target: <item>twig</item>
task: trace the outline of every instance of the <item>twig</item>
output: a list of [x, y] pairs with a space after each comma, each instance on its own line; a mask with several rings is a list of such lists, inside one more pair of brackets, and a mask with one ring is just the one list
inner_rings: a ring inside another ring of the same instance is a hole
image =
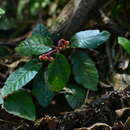
[[21, 41], [25, 39], [31, 35], [31, 31], [27, 33], [22, 36], [21, 36], [17, 38], [5, 40], [4, 39], [0, 39], [0, 45], [14, 46], [15, 46]]
[[127, 31], [127, 29], [126, 29], [120, 25], [115, 22], [113, 21], [115, 20], [113, 20], [106, 15], [102, 10], [99, 10], [102, 20], [105, 25], [107, 25], [107, 28], [109, 28], [115, 32], [121, 35], [125, 34]]
[[106, 44], [106, 51], [108, 59], [109, 68], [111, 73], [115, 72], [114, 69], [114, 67], [112, 59], [111, 51], [110, 47], [110, 43], [109, 40]]

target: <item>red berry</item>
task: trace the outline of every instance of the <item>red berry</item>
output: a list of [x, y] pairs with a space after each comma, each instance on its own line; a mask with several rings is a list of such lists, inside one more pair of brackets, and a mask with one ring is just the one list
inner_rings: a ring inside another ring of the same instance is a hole
[[69, 41], [65, 41], [64, 43], [65, 45], [69, 45], [71, 43]]
[[46, 55], [42, 55], [38, 57], [40, 58], [38, 59], [43, 60], [48, 60], [48, 57]]
[[55, 59], [52, 57], [48, 57], [49, 62], [50, 61], [53, 61]]

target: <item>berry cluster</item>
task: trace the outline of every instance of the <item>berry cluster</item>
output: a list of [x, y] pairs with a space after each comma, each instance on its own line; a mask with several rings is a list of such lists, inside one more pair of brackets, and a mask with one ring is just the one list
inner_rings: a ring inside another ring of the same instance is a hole
[[56, 47], [60, 50], [64, 48], [68, 48], [67, 47], [70, 43], [70, 42], [63, 39], [60, 39], [58, 42], [58, 46]]
[[68, 48], [68, 46], [70, 43], [70, 42], [63, 39], [61, 39], [58, 41], [58, 45], [52, 50], [45, 54], [43, 54], [39, 56], [39, 60], [51, 61], [55, 59], [50, 55], [52, 55], [55, 53], [59, 53], [62, 49]]

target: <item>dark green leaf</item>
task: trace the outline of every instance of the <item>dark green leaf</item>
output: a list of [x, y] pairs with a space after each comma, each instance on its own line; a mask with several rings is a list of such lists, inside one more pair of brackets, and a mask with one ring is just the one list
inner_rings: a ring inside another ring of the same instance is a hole
[[64, 56], [60, 54], [56, 54], [55, 60], [50, 63], [48, 67], [48, 81], [50, 89], [54, 91], [60, 91], [64, 86], [65, 88], [65, 86], [69, 79], [70, 73], [70, 66], [66, 58], [65, 56], [64, 58]]
[[25, 119], [34, 121], [36, 117], [36, 113], [34, 104], [33, 104], [31, 96], [26, 92], [22, 91], [18, 91], [9, 96], [4, 100], [3, 108], [8, 112], [15, 115]]
[[44, 37], [51, 37], [51, 35], [46, 27], [42, 24], [37, 24], [35, 28], [33, 29], [32, 33], [33, 35], [38, 34], [42, 35]]
[[4, 10], [0, 8], [0, 15], [5, 14], [5, 11]]
[[22, 42], [21, 43], [16, 49], [17, 52], [24, 56], [38, 56], [43, 53], [45, 53], [51, 50], [52, 48], [48, 46], [52, 46], [53, 45], [53, 41], [48, 37], [44, 37], [40, 35], [33, 35], [33, 36], [29, 38]]
[[74, 85], [69, 85], [68, 90], [69, 88], [71, 93], [69, 93], [65, 94], [65, 97], [68, 103], [73, 109], [81, 107], [82, 103], [83, 104], [86, 97], [86, 91], [82, 88], [80, 86]]
[[25, 65], [14, 72], [8, 77], [3, 88], [2, 87], [1, 93], [3, 97], [7, 96], [7, 95], [12, 93], [20, 89], [24, 86], [35, 77], [35, 76], [38, 72], [41, 67], [42, 64], [34, 60], [33, 60], [29, 62], [25, 64]]
[[86, 88], [88, 88], [95, 91], [97, 90], [98, 77], [98, 73], [94, 63], [87, 54], [81, 51], [76, 51], [71, 57], [72, 62], [73, 66], [73, 69], [74, 77], [77, 82], [78, 83], [82, 85]]
[[54, 92], [53, 92], [49, 89], [47, 84], [45, 83], [44, 76], [44, 72], [41, 71], [35, 78], [34, 81], [32, 92], [33, 94], [41, 105], [44, 107], [46, 107], [50, 102], [54, 96], [55, 95]]
[[98, 30], [89, 30], [85, 31], [82, 31], [75, 34], [71, 39], [71, 47], [78, 48], [95, 48], [97, 47], [106, 41], [107, 41], [110, 35], [110, 33], [106, 31], [99, 32], [101, 31]]
[[3, 99], [0, 93], [0, 105], [3, 104]]
[[124, 49], [125, 50], [126, 50], [129, 55], [130, 53], [130, 40], [127, 39], [123, 37], [118, 37], [118, 42]]

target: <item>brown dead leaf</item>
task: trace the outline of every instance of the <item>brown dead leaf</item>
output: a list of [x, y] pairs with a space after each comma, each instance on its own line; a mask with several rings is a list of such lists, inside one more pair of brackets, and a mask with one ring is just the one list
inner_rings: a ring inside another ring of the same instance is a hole
[[8, 68], [10, 68], [8, 69], [12, 71], [22, 62], [27, 62], [31, 60], [31, 58], [30, 57], [26, 57], [24, 56], [19, 59], [10, 64], [2, 63], [1, 61], [0, 65], [2, 65]]
[[77, 128], [73, 130], [98, 130], [96, 129], [105, 130], [112, 130], [112, 127], [104, 123], [95, 123], [95, 124], [89, 127], [85, 128], [86, 127], [82, 128]]
[[129, 111], [130, 113], [130, 108], [122, 108], [124, 109], [119, 109], [115, 111], [118, 117], [124, 116], [122, 115], [127, 111]]
[[52, 117], [47, 115], [46, 116], [40, 119], [35, 122], [35, 126], [37, 126], [37, 127], [41, 125], [42, 124], [46, 124], [48, 126], [49, 130], [55, 130], [57, 126], [57, 124], [58, 122], [56, 117]]
[[128, 117], [125, 123], [124, 129], [122, 130], [130, 130], [130, 117]]
[[122, 91], [127, 88], [130, 84], [130, 75], [126, 74], [122, 74], [117, 73], [113, 74], [112, 79], [114, 88], [115, 89], [113, 90]]

